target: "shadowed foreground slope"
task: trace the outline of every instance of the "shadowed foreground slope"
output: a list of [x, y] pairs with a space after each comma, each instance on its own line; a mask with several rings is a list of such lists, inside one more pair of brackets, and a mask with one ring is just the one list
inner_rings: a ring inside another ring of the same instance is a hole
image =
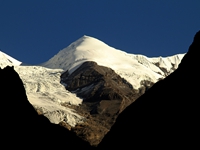
[[59, 148], [63, 148], [67, 149], [72, 147], [76, 149], [77, 148], [82, 148], [89, 149], [91, 148], [88, 143], [84, 142], [73, 133], [69, 131], [63, 127], [59, 126], [60, 125], [51, 124], [47, 118], [43, 116], [39, 116], [34, 109], [27, 99], [25, 90], [22, 82], [17, 73], [15, 72], [13, 67], [7, 67], [0, 70], [0, 85], [1, 117], [1, 146], [7, 149], [11, 149], [15, 148], [26, 149], [32, 148], [43, 149], [54, 148], [58, 149]]
[[153, 85], [148, 91], [129, 106], [120, 114], [115, 123], [108, 134], [104, 138], [102, 142], [100, 143], [99, 148], [103, 149], [104, 148], [110, 149], [114, 147], [120, 147], [124, 149], [135, 148], [141, 148], [145, 147], [152, 148], [160, 148], [160, 149], [173, 147], [182, 148], [188, 147], [189, 148], [195, 147], [199, 147], [199, 99], [199, 73], [198, 69], [200, 64], [198, 58], [199, 60], [200, 42], [200, 30], [195, 36], [192, 44], [190, 45], [188, 53], [185, 55], [178, 69], [174, 71], [171, 75]]

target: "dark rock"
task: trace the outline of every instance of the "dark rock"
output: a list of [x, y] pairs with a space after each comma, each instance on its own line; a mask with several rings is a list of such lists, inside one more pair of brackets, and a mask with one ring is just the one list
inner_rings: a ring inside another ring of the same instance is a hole
[[145, 92], [147, 86], [152, 85], [148, 81], [141, 83], [145, 86], [139, 92], [133, 89], [132, 85], [115, 73], [115, 71], [108, 67], [100, 66], [95, 62], [88, 61], [84, 63], [70, 75], [67, 71], [61, 75], [61, 83], [64, 83], [66, 89], [77, 94], [77, 96], [83, 99], [83, 104], [77, 108], [73, 108], [78, 112], [82, 109], [80, 114], [83, 114], [89, 112], [86, 117], [88, 118], [86, 123], [80, 127], [80, 126], [74, 128], [73, 130], [81, 137], [87, 141], [89, 141], [91, 145], [98, 145], [104, 136], [109, 130], [114, 123], [118, 115], [129, 105], [133, 102], [141, 95]]
[[[66, 85], [65, 88], [70, 91], [76, 93], [77, 95], [78, 96], [82, 98], [84, 103], [85, 103], [89, 102], [95, 104], [92, 106], [95, 106], [91, 112], [93, 115], [95, 111], [97, 113], [102, 113], [102, 111], [99, 112], [98, 110], [106, 109], [111, 102], [104, 102], [107, 101], [113, 101], [113, 103], [116, 103], [120, 105], [116, 108], [116, 109], [115, 113], [120, 112], [141, 95], [144, 93], [139, 93], [135, 90], [133, 88], [131, 84], [127, 82], [124, 78], [122, 78], [117, 74], [110, 68], [102, 66], [97, 65], [97, 64], [98, 63], [89, 61], [90, 62], [85, 62], [77, 69], [71, 74], [69, 75], [68, 71], [67, 71], [61, 75], [61, 83], [63, 83]], [[144, 82], [143, 85], [149, 85], [152, 83]], [[96, 107], [101, 107], [100, 109]], [[107, 105], [104, 104], [106, 103]]]
[[97, 65], [97, 64], [98, 63], [89, 61], [90, 62], [85, 62], [77, 69], [70, 75], [68, 75], [68, 71], [67, 71], [61, 75], [61, 82], [67, 84], [66, 89], [70, 91], [75, 92], [79, 97], [83, 98], [84, 102], [96, 102], [102, 100], [123, 100], [125, 95], [130, 96], [128, 97], [133, 97], [134, 93], [132, 86], [132, 85], [115, 73], [112, 69], [102, 66]]
[[195, 36], [192, 44], [190, 45], [189, 50], [182, 60], [177, 70], [176, 70], [164, 79], [160, 81], [155, 84], [144, 94], [140, 97], [133, 103], [124, 110], [117, 118], [116, 122], [100, 144], [99, 147], [101, 149], [110, 149], [115, 147], [119, 148], [128, 149], [157, 148], [155, 149], [173, 148], [177, 148], [181, 149], [183, 148], [194, 149], [192, 148], [198, 149], [199, 145], [199, 139], [198, 141], [199, 131], [199, 94], [199, 90], [198, 86], [200, 82], [199, 81], [199, 76], [198, 69], [200, 64], [198, 59], [199, 55], [200, 47], [200, 30]]

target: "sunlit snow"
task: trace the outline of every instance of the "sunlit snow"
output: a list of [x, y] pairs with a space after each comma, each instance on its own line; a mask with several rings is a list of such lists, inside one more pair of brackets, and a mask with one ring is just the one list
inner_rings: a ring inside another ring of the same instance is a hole
[[[120, 75], [132, 84], [133, 88], [137, 89], [141, 87], [141, 81], [146, 80], [154, 82], [154, 83], [158, 81], [158, 79], [166, 77], [166, 76], [162, 69], [164, 68], [169, 73], [173, 72], [178, 66], [182, 59], [185, 54], [178, 54], [173, 56], [167, 57], [161, 57], [149, 58], [143, 55], [139, 55], [131, 54], [125, 52], [114, 48], [95, 38], [88, 36], [84, 36], [79, 39], [71, 44], [67, 47], [60, 51], [53, 57], [48, 61], [36, 66], [21, 66], [22, 62], [19, 61], [4, 53], [0, 51], [0, 67], [3, 68], [8, 65], [10, 66], [14, 66], [14, 68], [18, 73], [24, 84], [29, 102], [38, 110], [44, 114], [51, 122], [57, 124], [62, 121], [64, 121], [70, 125], [75, 126], [76, 124], [84, 121], [84, 117], [77, 114], [75, 110], [69, 108], [62, 105], [64, 102], [67, 105], [81, 105], [82, 99], [79, 98], [74, 94], [66, 90], [64, 86], [66, 86], [64, 83], [60, 84], [60, 77], [61, 73], [67, 70], [71, 73], [79, 67], [83, 62], [88, 61], [95, 61], [99, 65], [106, 66], [111, 68]], [[84, 88], [85, 92], [93, 86]]]
[[19, 74], [24, 84], [26, 91], [28, 99], [33, 106], [38, 109], [47, 117], [48, 117], [51, 122], [56, 124], [62, 121], [65, 121], [72, 126], [75, 126], [75, 124], [82, 121], [83, 117], [80, 116], [70, 109], [61, 105], [62, 103], [66, 103], [70, 105], [78, 105], [82, 103], [82, 101], [80, 98], [76, 97], [76, 95], [66, 90], [62, 84], [60, 84], [60, 76], [63, 71], [62, 69], [50, 69], [39, 66], [15, 66], [15, 69]]
[[68, 70], [70, 74], [79, 67], [83, 62], [88, 61], [96, 61], [99, 65], [106, 66], [112, 68], [116, 72], [132, 84], [135, 89], [139, 89], [141, 80], [149, 80], [155, 83], [161, 78], [165, 77], [163, 72], [160, 68], [155, 65], [156, 62], [161, 63], [160, 66], [165, 68], [170, 71], [172, 65], [170, 64], [174, 63], [176, 69], [181, 59], [185, 54], [181, 54], [171, 58], [147, 58], [147, 56], [130, 54], [120, 50], [114, 48], [95, 38], [88, 36], [84, 36], [79, 39], [71, 44], [67, 47], [62, 50], [48, 61], [40, 65], [50, 68], [60, 68], [64, 70]]
[[23, 62], [21, 62], [6, 54], [0, 51], [0, 67], [3, 68], [7, 66], [11, 66], [16, 65], [14, 66], [18, 66]]

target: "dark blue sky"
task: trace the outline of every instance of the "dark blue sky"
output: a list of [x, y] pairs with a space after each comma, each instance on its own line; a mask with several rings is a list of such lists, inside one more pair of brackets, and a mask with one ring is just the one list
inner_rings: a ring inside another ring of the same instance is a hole
[[0, 0], [0, 50], [23, 62], [31, 64], [35, 64], [47, 61], [51, 57], [58, 53], [58, 51], [66, 47], [73, 42], [84, 35], [95, 37], [113, 47], [130, 53], [141, 54], [151, 57], [156, 56], [167, 56], [187, 52], [189, 46], [195, 33], [200, 29], [200, 0]]

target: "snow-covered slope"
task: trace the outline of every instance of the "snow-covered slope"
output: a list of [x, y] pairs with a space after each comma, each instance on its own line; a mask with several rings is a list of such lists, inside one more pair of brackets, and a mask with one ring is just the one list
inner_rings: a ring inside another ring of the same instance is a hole
[[0, 67], [3, 68], [6, 66], [12, 66], [15, 65], [13, 66], [18, 66], [23, 62], [21, 62], [6, 54], [0, 51]]
[[38, 110], [43, 114], [53, 123], [57, 124], [62, 121], [64, 121], [69, 124], [69, 125], [74, 126], [78, 123], [83, 121], [84, 118], [79, 115], [75, 113], [75, 111], [69, 108], [62, 106], [62, 104], [73, 105], [78, 105], [82, 103], [82, 100], [75, 95], [70, 92], [66, 91], [66, 90], [63, 85], [60, 84], [60, 76], [63, 71], [62, 69], [50, 69], [38, 66], [15, 66], [15, 69], [18, 73], [24, 84], [24, 85], [29, 102]]
[[135, 89], [138, 89], [142, 80], [148, 80], [155, 83], [161, 78], [165, 78], [166, 74], [163, 70], [163, 66], [169, 73], [174, 70], [173, 67], [177, 67], [180, 61], [184, 54], [182, 54], [168, 58], [147, 58], [146, 56], [140, 55], [129, 54], [123, 51], [114, 48], [95, 38], [88, 36], [84, 36], [79, 39], [71, 44], [67, 47], [62, 50], [48, 61], [40, 65], [45, 67], [52, 68], [59, 68], [64, 70], [68, 70], [70, 74], [79, 67], [83, 62], [88, 61], [94, 61], [98, 63], [98, 65], [106, 66], [111, 68], [120, 75], [132, 84]]
[[60, 84], [60, 76], [63, 71], [62, 69], [49, 69], [44, 67], [38, 66], [19, 66], [23, 63], [2, 52], [0, 52], [0, 67], [3, 68], [7, 66], [14, 66], [15, 71], [18, 72], [18, 73], [24, 84], [24, 85], [29, 102], [34, 106], [36, 110], [43, 114], [53, 123], [57, 124], [63, 121], [67, 123], [71, 126], [75, 126], [78, 123], [83, 122], [84, 118], [76, 113], [74, 110], [67, 107], [62, 106], [62, 104], [69, 105], [78, 105], [82, 103], [82, 100], [75, 95], [65, 89], [63, 85]]
[[[149, 58], [143, 55], [138, 55], [130, 54], [130, 58], [131, 56], [132, 58], [137, 60], [138, 62], [139, 63], [140, 63], [148, 68], [149, 68], [153, 71], [159, 74], [160, 74], [165, 77], [166, 75], [165, 73], [167, 72], [168, 73], [167, 75], [173, 72], [174, 70], [178, 68], [178, 66], [182, 59], [185, 54], [179, 54], [171, 56], [165, 57], [157, 57]], [[165, 70], [165, 71], [163, 70], [164, 68]]]

